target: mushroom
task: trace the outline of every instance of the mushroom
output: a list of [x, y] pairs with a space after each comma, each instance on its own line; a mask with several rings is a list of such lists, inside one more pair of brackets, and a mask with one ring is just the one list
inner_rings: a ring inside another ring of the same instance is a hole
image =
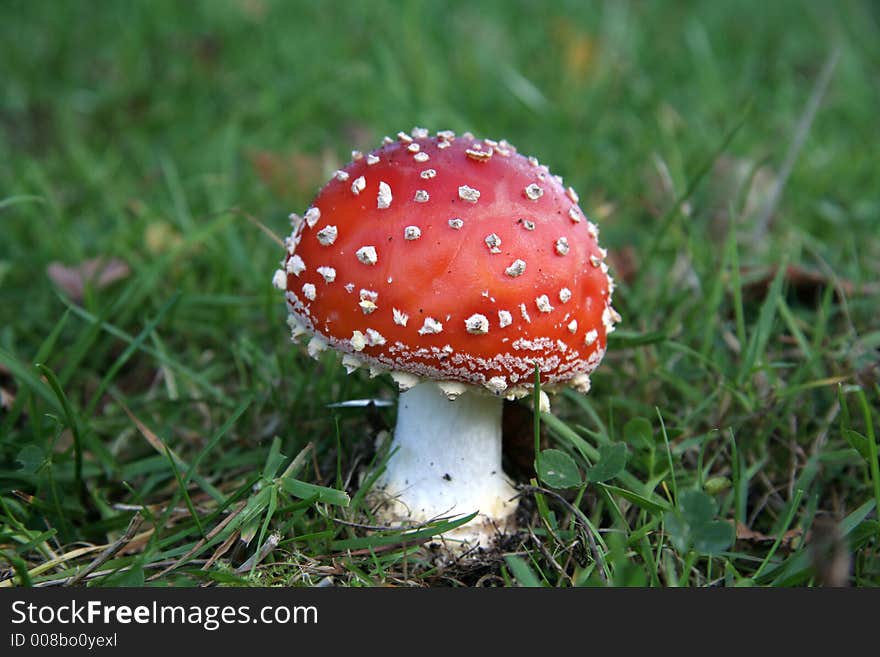
[[418, 128], [351, 162], [323, 187], [302, 219], [292, 214], [293, 232], [287, 240], [287, 254], [274, 278], [275, 286], [285, 292], [293, 338], [309, 335], [308, 350], [315, 357], [328, 347], [343, 353], [342, 364], [350, 371], [366, 366], [372, 375], [388, 372], [401, 390], [390, 459], [376, 484], [377, 515], [389, 523], [422, 523], [438, 517], [479, 512], [476, 518], [445, 536], [472, 546], [489, 546], [494, 536], [514, 529], [516, 490], [501, 468], [501, 420], [503, 400], [530, 395], [536, 366], [543, 389], [551, 391], [567, 385], [586, 393], [590, 375], [604, 355], [608, 337], [619, 317], [610, 304], [613, 287], [595, 225], [587, 220], [573, 191], [534, 158], [523, 157], [506, 141], [481, 140], [444, 131], [432, 136]]

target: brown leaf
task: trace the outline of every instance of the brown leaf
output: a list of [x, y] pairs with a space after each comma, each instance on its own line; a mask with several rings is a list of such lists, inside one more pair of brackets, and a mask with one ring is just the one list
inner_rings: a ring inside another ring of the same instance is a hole
[[[736, 539], [756, 543], [772, 542], [776, 541], [776, 537], [759, 532], [751, 529], [742, 523], [736, 522]], [[780, 541], [780, 545], [787, 548], [791, 546], [792, 542], [803, 534], [802, 529], [796, 528], [787, 531], [782, 537]]]
[[87, 260], [75, 266], [68, 266], [56, 261], [49, 264], [47, 268], [47, 276], [74, 301], [82, 300], [86, 285], [90, 284], [97, 289], [102, 289], [129, 276], [131, 271], [127, 263], [117, 258], [98, 257]]
[[[795, 264], [787, 266], [783, 276], [791, 292], [801, 301], [807, 303], [814, 303], [828, 285], [834, 286], [836, 294], [849, 297], [853, 295], [867, 295], [879, 293], [875, 286], [869, 285], [857, 286], [848, 280], [830, 276], [818, 271]], [[739, 270], [743, 283], [743, 296], [748, 297], [762, 299], [767, 292], [778, 271], [777, 267], [758, 268], [744, 267]]]
[[761, 542], [770, 540], [774, 540], [765, 534], [753, 530], [740, 522], [736, 522], [736, 539], [757, 542]]
[[214, 552], [202, 567], [202, 570], [208, 571], [217, 559], [218, 559], [228, 552], [231, 547], [236, 543], [240, 536], [239, 531], [235, 530]]

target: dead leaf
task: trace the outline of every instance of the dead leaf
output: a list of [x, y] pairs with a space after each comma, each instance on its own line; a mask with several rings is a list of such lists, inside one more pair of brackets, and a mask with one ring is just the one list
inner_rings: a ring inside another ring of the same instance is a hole
[[114, 258], [99, 257], [87, 260], [75, 266], [68, 266], [56, 261], [49, 264], [47, 268], [47, 276], [74, 301], [82, 300], [86, 285], [90, 284], [96, 289], [104, 289], [113, 283], [128, 277], [131, 272], [130, 267], [122, 259]]
[[218, 524], [203, 538], [199, 540], [191, 550], [166, 568], [150, 577], [147, 581], [154, 581], [174, 570], [184, 563], [200, 551], [202, 547], [217, 535], [245, 509], [246, 505], [246, 501], [241, 501], [229, 515]]
[[[775, 536], [765, 534], [751, 529], [742, 523], [736, 522], [736, 539], [754, 543], [776, 542]], [[786, 548], [791, 547], [794, 540], [802, 536], [803, 532], [800, 528], [788, 530], [782, 537], [779, 545]]]
[[234, 545], [239, 538], [240, 534], [237, 530], [230, 534], [230, 535], [215, 551], [202, 567], [202, 571], [208, 571], [217, 559], [218, 559], [228, 552], [230, 548]]
[[765, 534], [755, 531], [751, 529], [741, 522], [736, 522], [736, 539], [757, 542], [761, 542], [770, 540], [774, 540]]
[[[787, 265], [784, 275], [784, 279], [790, 290], [799, 300], [808, 303], [814, 302], [829, 285], [834, 286], [837, 295], [843, 294], [848, 297], [855, 295], [870, 295], [880, 293], [880, 286], [868, 284], [858, 286], [846, 279], [830, 276], [822, 272], [810, 269], [800, 265]], [[758, 268], [754, 267], [744, 267], [739, 270], [743, 284], [743, 296], [760, 299], [765, 297], [770, 286], [778, 271], [777, 267]]]

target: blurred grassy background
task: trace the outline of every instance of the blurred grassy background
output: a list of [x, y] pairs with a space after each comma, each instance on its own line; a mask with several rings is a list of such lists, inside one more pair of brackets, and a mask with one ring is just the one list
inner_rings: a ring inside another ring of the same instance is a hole
[[[318, 445], [310, 481], [357, 491], [353, 473], [370, 461], [374, 431], [393, 422], [393, 412], [328, 414], [324, 404], [337, 399], [392, 395], [390, 382], [344, 375], [329, 356], [320, 368], [287, 342], [283, 306], [269, 283], [280, 251], [246, 216], [257, 218], [279, 234], [353, 148], [369, 150], [385, 135], [416, 125], [506, 139], [537, 156], [576, 188], [614, 258], [625, 330], [597, 376], [589, 399], [560, 398], [557, 408], [567, 422], [549, 438], [585, 460], [560, 434], [571, 428], [596, 446], [626, 441], [630, 452], [628, 490], [665, 499], [670, 508], [650, 511], [588, 486], [575, 499], [594, 521], [628, 537], [616, 547], [599, 538], [605, 560], [565, 561], [571, 543], [517, 546], [478, 572], [504, 582], [584, 583], [595, 580], [597, 564], [615, 583], [716, 583], [796, 583], [819, 582], [805, 539], [816, 517], [844, 518], [854, 583], [880, 583], [874, 506], [880, 490], [869, 439], [880, 404], [878, 388], [880, 175], [876, 144], [880, 123], [880, 12], [876, 3], [729, 2], [275, 2], [270, 1], [41, 3], [12, 0], [0, 7], [0, 340], [0, 493], [3, 497], [0, 548], [17, 582], [68, 581], [94, 554], [61, 558], [77, 540], [99, 546], [117, 539], [137, 505], [153, 508], [152, 530], [93, 581], [139, 583], [153, 567], [181, 557], [182, 584], [204, 578], [247, 583], [230, 570], [278, 530], [286, 567], [246, 571], [258, 580], [311, 583], [328, 573], [344, 583], [394, 582], [411, 549], [387, 550], [381, 567], [351, 558], [339, 571], [315, 556], [350, 551], [356, 530], [329, 521], [324, 498], [254, 503], [257, 530], [235, 525], [198, 547], [210, 524], [248, 495], [254, 471], [273, 477], [271, 439], [290, 457], [312, 440]], [[760, 530], [767, 539], [728, 541], [721, 569], [686, 540], [664, 544], [676, 511], [675, 482], [704, 491], [711, 478], [718, 517]], [[565, 508], [552, 523], [540, 503], [534, 526], [539, 536], [579, 535]], [[237, 557], [200, 572], [204, 559], [232, 535], [240, 544]], [[648, 422], [658, 443], [647, 448], [621, 429], [633, 419]], [[79, 286], [84, 263], [99, 256], [106, 280]], [[664, 417], [675, 465], [667, 472], [657, 413]], [[153, 445], [125, 413], [125, 407], [152, 429]], [[420, 583], [446, 581], [429, 567]], [[162, 444], [181, 455], [174, 467]], [[800, 543], [780, 538], [796, 528]], [[774, 279], [779, 261], [793, 266]]]

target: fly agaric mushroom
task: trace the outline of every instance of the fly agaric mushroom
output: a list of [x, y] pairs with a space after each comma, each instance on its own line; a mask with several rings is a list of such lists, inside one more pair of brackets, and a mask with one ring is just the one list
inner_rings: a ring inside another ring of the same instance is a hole
[[512, 529], [516, 491], [501, 469], [501, 420], [503, 400], [530, 395], [536, 365], [544, 390], [570, 385], [586, 393], [618, 316], [610, 304], [613, 287], [596, 229], [579, 207], [577, 194], [534, 158], [521, 156], [507, 141], [480, 140], [443, 131], [433, 137], [418, 127], [411, 134], [401, 133], [367, 156], [359, 153], [325, 185], [303, 217], [292, 215], [293, 232], [286, 242], [287, 254], [272, 282], [285, 293], [293, 339], [308, 335], [308, 352], [316, 357], [328, 347], [343, 353], [342, 362], [349, 372], [366, 366], [373, 376], [387, 371], [402, 390], [390, 458], [376, 485], [382, 495], [378, 515], [391, 522], [422, 522], [451, 514], [480, 513], [473, 521], [455, 530], [450, 536], [471, 545], [488, 545], [494, 535]]

